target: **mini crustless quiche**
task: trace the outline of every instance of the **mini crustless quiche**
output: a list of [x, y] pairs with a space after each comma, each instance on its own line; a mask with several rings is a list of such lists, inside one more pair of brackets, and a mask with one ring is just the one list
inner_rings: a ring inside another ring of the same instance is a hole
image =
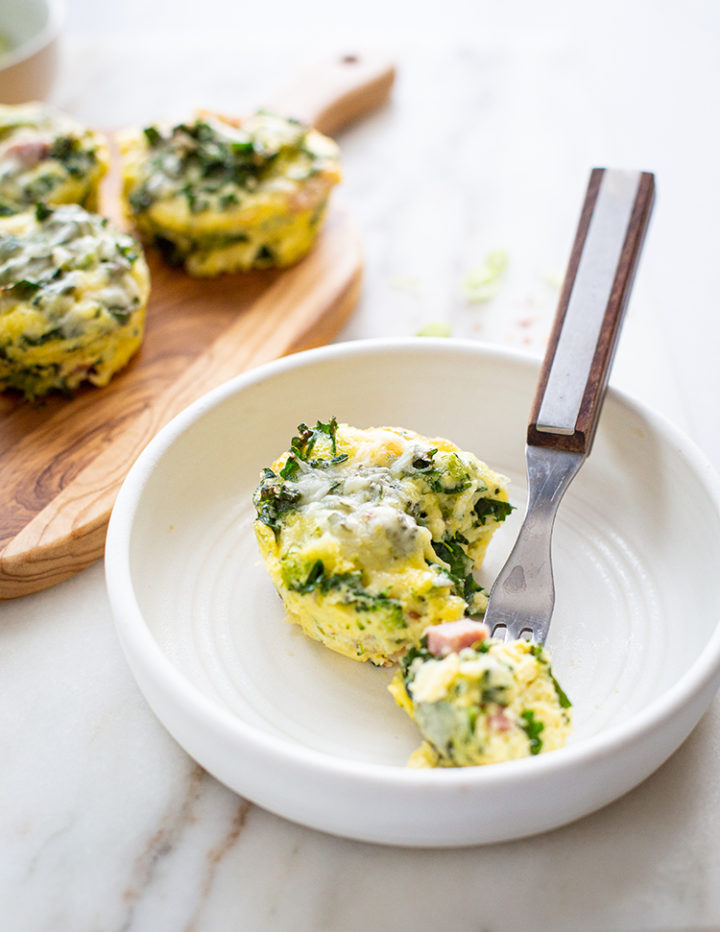
[[25, 210], [37, 203], [45, 203], [52, 206], [76, 202], [90, 210], [97, 210], [99, 183], [107, 171], [109, 160], [107, 144], [102, 136], [82, 126], [70, 117], [43, 103], [30, 103], [18, 105], [0, 105], [0, 216]]
[[556, 749], [564, 745], [571, 728], [571, 704], [553, 675], [547, 653], [542, 647], [523, 640], [505, 642], [489, 639], [486, 625], [468, 619], [429, 629], [419, 646], [408, 651], [389, 688], [397, 702], [416, 722], [425, 740], [408, 762], [413, 767], [451, 767], [479, 765], [512, 760]]
[[131, 237], [116, 230], [108, 220], [72, 204], [52, 209], [40, 204], [33, 210], [0, 219], [0, 389], [17, 389], [32, 399], [53, 390], [70, 391], [86, 380], [96, 385], [105, 385], [117, 370], [126, 364], [141, 343], [150, 284], [147, 266], [139, 246]]
[[186, 124], [152, 126], [122, 135], [120, 142], [123, 164], [123, 191], [127, 210], [144, 240], [156, 244], [171, 262], [182, 263], [192, 276], [207, 276], [294, 263], [309, 251], [322, 223], [330, 190], [340, 179], [338, 148], [332, 140], [299, 122], [261, 111], [242, 122], [208, 114]]
[[416, 644], [427, 626], [460, 619], [466, 612], [483, 612], [487, 599], [471, 573], [481, 562], [493, 532], [510, 512], [505, 481], [474, 456], [444, 439], [429, 439], [411, 431], [392, 427], [359, 429], [331, 420], [312, 429], [301, 423], [288, 451], [266, 470], [253, 497], [257, 512], [255, 528], [262, 556], [291, 621], [299, 624], [305, 633], [350, 658], [385, 666], [397, 660], [411, 645]]

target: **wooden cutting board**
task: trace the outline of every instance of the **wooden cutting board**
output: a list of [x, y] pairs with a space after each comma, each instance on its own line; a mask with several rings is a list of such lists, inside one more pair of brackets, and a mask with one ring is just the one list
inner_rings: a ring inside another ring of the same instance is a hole
[[[359, 297], [362, 269], [361, 240], [345, 208], [335, 200], [318, 241], [308, 256], [292, 268], [197, 280], [168, 265], [152, 250], [146, 250], [152, 281], [145, 340], [138, 356], [104, 388], [84, 387], [71, 400], [56, 395], [31, 405], [8, 393], [0, 396], [0, 473], [4, 492], [0, 504], [0, 599], [11, 599], [46, 588], [82, 570], [103, 555], [107, 524], [117, 491], [137, 455], [164, 424], [202, 394], [251, 367], [292, 352], [320, 345], [332, 339], [350, 315]], [[393, 66], [367, 56], [344, 56], [301, 77], [287, 93], [268, 104], [332, 134], [385, 101], [394, 79]], [[116, 218], [120, 216], [117, 177], [110, 173], [101, 212]]]

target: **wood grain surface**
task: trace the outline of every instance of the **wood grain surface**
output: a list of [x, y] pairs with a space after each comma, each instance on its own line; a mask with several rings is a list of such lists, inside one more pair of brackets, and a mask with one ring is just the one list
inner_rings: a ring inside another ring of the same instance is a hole
[[[118, 489], [137, 455], [164, 424], [202, 394], [249, 368], [278, 357], [330, 341], [348, 319], [358, 299], [363, 269], [360, 238], [346, 209], [335, 199], [320, 237], [308, 256], [292, 268], [222, 276], [215, 279], [191, 279], [181, 270], [167, 266], [154, 250], [146, 250], [152, 278], [145, 342], [137, 356], [105, 388], [83, 387], [70, 399], [55, 395], [32, 405], [9, 393], [0, 396], [0, 468], [4, 485], [0, 516], [0, 599], [11, 599], [46, 588], [80, 571], [102, 556], [107, 524]], [[350, 76], [334, 61], [327, 82], [321, 82], [322, 68], [292, 88], [295, 100], [303, 100], [302, 87], [307, 87], [305, 117], [331, 112], [335, 130], [379, 105], [387, 96], [393, 77], [391, 65], [352, 57]], [[118, 217], [117, 178], [109, 177], [101, 212]], [[332, 102], [350, 101], [344, 120]]]

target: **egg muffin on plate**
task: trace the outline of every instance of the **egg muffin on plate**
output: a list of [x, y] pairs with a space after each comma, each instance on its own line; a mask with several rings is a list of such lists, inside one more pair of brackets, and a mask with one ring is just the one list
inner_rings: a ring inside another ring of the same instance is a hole
[[398, 660], [428, 626], [456, 620], [467, 612], [482, 613], [488, 598], [474, 578], [493, 533], [510, 511], [505, 479], [476, 458], [445, 439], [424, 437], [410, 430], [392, 427], [360, 429], [332, 420], [310, 428], [301, 423], [289, 449], [264, 471], [253, 498], [258, 515], [254, 525], [259, 547], [270, 576], [285, 605], [289, 620], [300, 625], [306, 634], [349, 658], [385, 666]]
[[407, 763], [414, 767], [450, 767], [473, 766], [517, 759], [560, 748], [564, 745], [571, 730], [571, 703], [553, 675], [548, 655], [543, 647], [523, 640], [505, 642], [491, 639], [486, 625], [465, 618], [455, 623], [428, 630], [419, 647], [408, 650], [389, 688], [397, 702], [416, 722], [425, 740]]
[[159, 247], [171, 263], [183, 264], [189, 274], [199, 277], [292, 264], [305, 255], [313, 245], [322, 223], [330, 192], [340, 179], [338, 146], [330, 139], [296, 120], [261, 111], [241, 122], [206, 112], [191, 122], [174, 125], [159, 124], [122, 134], [119, 139], [122, 160], [123, 192], [126, 210], [144, 240]]
[[72, 118], [44, 103], [29, 103], [18, 105], [0, 105], [0, 216], [25, 210], [37, 203], [45, 203], [52, 206], [76, 202], [90, 210], [97, 210], [99, 184], [107, 171], [109, 160], [107, 143], [101, 135], [84, 127]]
[[146, 306], [150, 288], [149, 272], [140, 247], [131, 236], [119, 231], [106, 219], [75, 205], [64, 205], [53, 209], [39, 204], [35, 209], [0, 219], [0, 390], [16, 389], [32, 400], [54, 389], [69, 392], [85, 380], [102, 387], [130, 359], [142, 342]]

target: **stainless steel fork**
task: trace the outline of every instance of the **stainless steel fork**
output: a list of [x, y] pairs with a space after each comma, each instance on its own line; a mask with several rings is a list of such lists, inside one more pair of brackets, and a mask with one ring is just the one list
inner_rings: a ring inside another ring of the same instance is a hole
[[590, 179], [528, 425], [526, 452], [529, 498], [525, 517], [513, 550], [493, 585], [484, 619], [495, 638], [515, 639], [525, 637], [544, 644], [551, 620], [555, 599], [551, 554], [551, 539], [556, 513], [566, 489], [590, 453], [625, 312], [653, 204], [654, 176], [648, 172], [593, 169]]

